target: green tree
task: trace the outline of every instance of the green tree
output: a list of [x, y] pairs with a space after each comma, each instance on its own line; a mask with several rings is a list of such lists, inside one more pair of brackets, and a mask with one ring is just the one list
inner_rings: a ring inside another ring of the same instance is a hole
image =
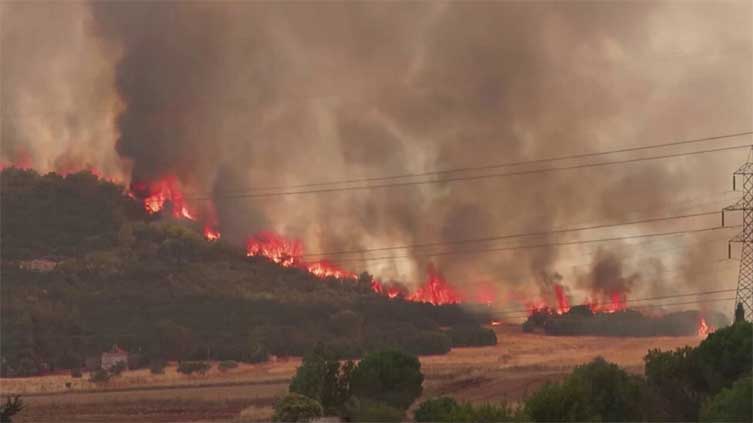
[[648, 418], [652, 408], [642, 379], [628, 374], [617, 366], [599, 357], [590, 363], [576, 368], [562, 383], [547, 384], [526, 401], [525, 412], [533, 421], [636, 421]]
[[746, 321], [738, 321], [731, 326], [714, 331], [696, 348], [686, 347], [666, 352], [651, 350], [644, 359], [645, 363], [645, 372], [648, 383], [658, 392], [665, 401], [667, 411], [671, 417], [683, 420], [697, 420], [700, 407], [707, 398], [716, 394], [722, 389], [730, 386], [743, 375], [749, 375], [753, 370], [753, 324]]
[[319, 402], [327, 413], [335, 412], [350, 396], [351, 374], [354, 367], [353, 363], [349, 361], [343, 365], [328, 352], [322, 344], [318, 344], [313, 350], [306, 354], [289, 387], [290, 392], [302, 394]]
[[307, 422], [317, 417], [322, 416], [323, 412], [322, 405], [315, 400], [306, 396], [294, 393], [290, 393], [281, 399], [275, 406], [275, 411], [273, 417], [273, 421], [280, 422]]
[[745, 376], [733, 384], [732, 387], [724, 389], [716, 395], [705, 402], [700, 413], [700, 421], [707, 422], [749, 422], [753, 421], [753, 379], [749, 376]]
[[372, 352], [362, 359], [352, 373], [351, 382], [351, 394], [357, 397], [385, 403], [389, 405], [403, 410], [408, 408], [413, 401], [421, 395], [422, 389], [423, 376], [420, 370], [420, 363], [417, 357], [397, 351]]

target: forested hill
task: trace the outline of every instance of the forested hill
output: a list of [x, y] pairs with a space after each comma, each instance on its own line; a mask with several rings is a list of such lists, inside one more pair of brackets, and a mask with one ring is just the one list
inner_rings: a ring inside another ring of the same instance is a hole
[[456, 344], [495, 343], [494, 333], [478, 328], [475, 318], [456, 306], [436, 306], [389, 299], [370, 291], [371, 276], [363, 273], [358, 280], [319, 279], [300, 269], [285, 268], [261, 258], [247, 258], [241, 249], [221, 242], [207, 242], [192, 223], [146, 215], [138, 203], [124, 194], [123, 187], [100, 180], [88, 173], [40, 175], [32, 171], [5, 168], [1, 174], [0, 252], [2, 256], [2, 316], [2, 371], [5, 376], [36, 374], [52, 369], [78, 367], [87, 356], [95, 355], [116, 344], [149, 359], [229, 359], [253, 361], [265, 359], [268, 354], [299, 355], [316, 343], [323, 342], [343, 356], [357, 356], [370, 349], [393, 347], [419, 353], [447, 353], [454, 335]]

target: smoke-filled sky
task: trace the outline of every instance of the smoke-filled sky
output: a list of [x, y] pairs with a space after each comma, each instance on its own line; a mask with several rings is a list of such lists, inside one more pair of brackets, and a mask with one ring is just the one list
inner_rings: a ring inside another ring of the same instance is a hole
[[[213, 197], [224, 238], [237, 243], [258, 230], [271, 230], [302, 239], [308, 251], [336, 251], [475, 238], [715, 210], [734, 200], [729, 175], [746, 157], [745, 149], [629, 164], [436, 184], [258, 198], [236, 198], [225, 194], [256, 189], [486, 165], [654, 144], [750, 130], [753, 113], [752, 11], [750, 1], [673, 2], [359, 2], [355, 3], [167, 2], [0, 3], [2, 22], [2, 162], [25, 162], [42, 171], [90, 165], [124, 181], [177, 176], [189, 197]], [[735, 286], [737, 261], [724, 261], [729, 230], [665, 238], [434, 257], [430, 258], [451, 282], [467, 291], [490, 290], [503, 297], [535, 292], [554, 282], [563, 283], [574, 297], [623, 287], [636, 296]], [[493, 243], [434, 248], [431, 252], [547, 243], [714, 226], [719, 220], [715, 217]], [[419, 281], [428, 259], [421, 251], [379, 251], [370, 257], [400, 256], [404, 258], [346, 263], [353, 270], [366, 269], [386, 280]], [[608, 158], [613, 160], [750, 143], [750, 136]], [[606, 159], [559, 162], [564, 166]], [[512, 168], [505, 171], [551, 166], [545, 165]]]

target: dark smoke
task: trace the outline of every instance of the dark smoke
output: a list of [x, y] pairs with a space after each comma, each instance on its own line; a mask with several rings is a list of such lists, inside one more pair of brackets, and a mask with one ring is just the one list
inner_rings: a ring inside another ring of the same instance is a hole
[[[249, 189], [498, 163], [662, 142], [749, 129], [753, 103], [751, 89], [750, 3], [559, 2], [399, 3], [97, 2], [70, 7], [80, 44], [97, 46], [82, 63], [101, 61], [110, 65], [109, 94], [87, 98], [72, 108], [83, 112], [71, 128], [113, 125], [109, 117], [83, 111], [97, 110], [97, 99], [114, 97], [122, 103], [111, 138], [100, 137], [108, 152], [114, 144], [136, 181], [176, 174], [190, 195], [214, 197], [225, 240], [265, 228], [302, 239], [309, 251], [345, 250], [540, 231], [586, 223], [622, 221], [647, 216], [678, 214], [721, 207], [730, 172], [745, 154], [735, 152], [621, 166], [411, 187], [259, 199], [231, 199], [222, 194]], [[591, 258], [597, 247], [539, 248], [495, 253], [424, 257], [425, 250], [412, 252], [413, 259], [347, 265], [361, 271], [361, 266], [386, 280], [421, 280], [428, 260], [434, 261], [451, 282], [492, 281], [503, 291], [514, 289], [535, 293], [540, 275], [561, 274], [563, 285], [608, 292], [616, 283], [637, 293], [656, 289], [642, 283], [650, 279], [684, 286], [693, 282], [662, 279], [664, 268], [681, 270], [689, 265], [657, 251], [674, 246], [695, 251], [704, 245], [676, 239], [647, 242], [639, 248], [628, 242], [611, 244]], [[30, 23], [42, 36], [22, 41], [23, 24], [4, 31], [10, 62], [38, 45], [67, 58], [68, 47], [51, 34], [74, 31], [44, 17], [36, 6], [11, 6], [5, 21]], [[29, 90], [40, 85], [86, 92], [87, 81], [74, 74], [46, 75], [44, 59], [27, 60], [34, 83], [14, 66], [3, 78]], [[461, 250], [639, 233], [628, 229], [444, 248]], [[20, 90], [12, 89], [2, 97], [12, 107], [63, 127], [58, 113], [22, 104]], [[13, 125], [11, 134], [37, 156], [45, 153], [30, 122]], [[52, 88], [38, 91], [42, 98], [56, 98]], [[651, 278], [638, 277], [638, 269], [650, 269]], [[706, 226], [711, 220], [698, 220], [689, 226]], [[581, 269], [594, 267], [585, 280]], [[646, 232], [665, 228], [647, 225]]]

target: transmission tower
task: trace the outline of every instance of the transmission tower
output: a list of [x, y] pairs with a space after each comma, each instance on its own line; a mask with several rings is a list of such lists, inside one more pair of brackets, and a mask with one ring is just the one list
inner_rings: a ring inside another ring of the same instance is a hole
[[742, 243], [735, 307], [741, 303], [748, 318], [752, 317], [753, 307], [753, 147], [746, 163], [739, 167], [733, 174], [733, 191], [736, 191], [738, 179], [742, 181], [743, 197], [732, 205], [724, 208], [722, 212], [722, 226], [724, 226], [724, 211], [742, 211], [743, 222], [742, 231], [732, 238], [728, 247], [728, 253], [731, 257], [731, 243]]

